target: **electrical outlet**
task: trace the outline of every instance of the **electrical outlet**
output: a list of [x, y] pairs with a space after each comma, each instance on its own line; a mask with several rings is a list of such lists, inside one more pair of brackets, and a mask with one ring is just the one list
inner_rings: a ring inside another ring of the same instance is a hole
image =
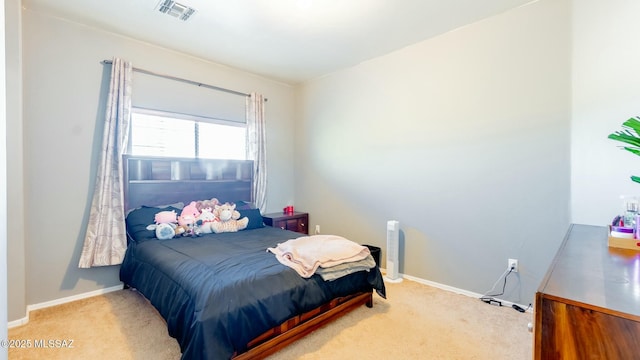
[[320, 234], [320, 225], [315, 225], [315, 234]]
[[513, 269], [513, 272], [518, 272], [518, 260], [516, 259], [508, 259], [508, 268], [509, 270]]

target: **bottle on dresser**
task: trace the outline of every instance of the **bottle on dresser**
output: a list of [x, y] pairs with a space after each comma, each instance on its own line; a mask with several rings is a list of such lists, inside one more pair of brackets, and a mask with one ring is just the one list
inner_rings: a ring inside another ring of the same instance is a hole
[[629, 196], [623, 196], [625, 207], [625, 211], [622, 217], [622, 221], [624, 228], [629, 229], [632, 234], [631, 238], [638, 238], [640, 231], [640, 222], [638, 221], [639, 209], [639, 205], [638, 198]]
[[630, 199], [626, 201], [626, 209], [624, 215], [624, 226], [626, 227], [630, 227], [635, 228], [636, 220], [636, 216], [638, 213], [638, 200], [636, 199]]

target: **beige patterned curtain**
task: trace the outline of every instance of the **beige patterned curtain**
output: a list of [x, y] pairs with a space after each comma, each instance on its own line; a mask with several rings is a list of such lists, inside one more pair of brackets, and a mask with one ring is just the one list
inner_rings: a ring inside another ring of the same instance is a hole
[[98, 266], [116, 265], [122, 263], [126, 247], [126, 232], [124, 220], [123, 182], [122, 156], [126, 149], [128, 141], [131, 106], [131, 94], [132, 64], [117, 58], [113, 59], [110, 83], [110, 91], [108, 97], [102, 147], [101, 161], [98, 168], [96, 181], [85, 240], [79, 264], [80, 269]]
[[256, 206], [263, 214], [266, 209], [267, 168], [266, 163], [266, 140], [265, 119], [264, 98], [261, 94], [251, 93], [247, 100], [247, 159], [254, 161], [254, 184], [253, 195]]

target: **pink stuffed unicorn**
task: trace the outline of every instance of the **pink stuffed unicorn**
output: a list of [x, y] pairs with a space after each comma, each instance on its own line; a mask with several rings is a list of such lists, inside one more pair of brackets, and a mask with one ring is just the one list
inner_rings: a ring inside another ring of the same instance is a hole
[[189, 205], [187, 205], [183, 208], [180, 216], [178, 219], [178, 225], [194, 225], [197, 219], [200, 214], [196, 206], [196, 202], [192, 201]]

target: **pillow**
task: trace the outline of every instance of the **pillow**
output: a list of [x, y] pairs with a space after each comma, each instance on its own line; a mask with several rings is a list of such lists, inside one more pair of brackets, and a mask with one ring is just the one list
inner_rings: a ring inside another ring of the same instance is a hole
[[178, 215], [181, 211], [181, 209], [173, 206], [155, 207], [142, 206], [131, 211], [126, 217], [126, 226], [128, 237], [135, 242], [143, 242], [148, 240], [157, 239], [154, 231], [147, 230], [147, 226], [154, 223], [156, 214], [161, 211], [169, 211], [174, 210]]
[[[176, 203], [164, 205], [158, 205], [153, 207], [163, 209], [166, 208], [171, 207], [181, 209], [184, 207], [184, 203], [182, 202], [178, 202]], [[142, 207], [137, 207], [139, 208], [130, 209], [126, 212], [125, 217], [127, 216], [133, 211], [141, 208]]]
[[247, 210], [254, 209], [256, 208], [254, 203], [249, 202], [240, 200], [241, 201], [237, 201], [233, 202], [236, 206], [236, 210]]
[[259, 209], [241, 209], [237, 211], [240, 213], [240, 218], [247, 217], [249, 221], [246, 228], [243, 230], [255, 229], [264, 227], [263, 219]]

